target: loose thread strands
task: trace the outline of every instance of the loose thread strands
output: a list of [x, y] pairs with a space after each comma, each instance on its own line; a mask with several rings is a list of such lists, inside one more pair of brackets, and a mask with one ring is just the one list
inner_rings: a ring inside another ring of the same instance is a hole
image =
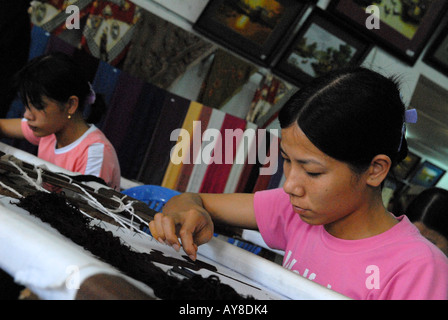
[[[87, 192], [80, 184], [75, 183], [74, 184], [72, 180], [72, 184], [77, 186], [84, 194], [79, 196], [83, 199], [93, 208], [105, 215], [112, 218], [116, 223], [122, 227], [130, 229], [142, 234], [149, 235], [136, 227], [133, 223], [133, 218], [135, 215], [132, 209], [132, 201], [125, 206], [121, 201], [118, 209], [113, 211], [117, 212], [128, 211], [131, 216], [131, 221], [129, 222], [123, 218], [116, 214], [112, 213], [113, 210], [105, 208], [101, 203]], [[38, 167], [33, 168], [37, 175], [36, 181], [29, 176], [22, 168], [13, 161], [6, 161], [18, 170], [19, 174], [18, 176], [25, 180], [29, 185], [33, 187], [37, 190], [43, 192], [50, 193], [50, 191], [46, 189], [41, 185], [43, 181], [42, 176], [43, 169]], [[17, 195], [21, 198], [24, 197], [19, 192], [12, 188], [2, 183], [2, 185], [10, 191]], [[89, 214], [82, 210], [80, 210], [81, 213], [89, 218], [93, 218]], [[140, 217], [139, 218], [143, 223], [144, 221]], [[117, 201], [121, 199], [116, 198]]]
[[24, 179], [27, 183], [36, 188], [36, 190], [42, 191], [45, 192], [51, 192], [42, 187], [42, 172], [39, 168], [35, 167], [34, 168], [37, 174], [37, 178], [35, 182], [32, 178], [29, 177], [29, 176], [21, 167], [14, 162], [12, 161], [8, 161], [9, 164], [16, 168], [19, 172], [19, 176]]
[[[74, 192], [91, 207], [115, 221], [119, 226], [130, 229], [145, 236], [150, 236], [140, 229], [143, 225], [147, 226], [148, 222], [135, 213], [134, 207], [135, 201], [128, 201], [125, 205], [124, 200], [127, 196], [120, 198], [115, 195], [109, 196], [117, 207], [116, 209], [106, 208], [92, 193], [97, 192], [91, 190], [87, 191], [86, 186], [84, 186], [73, 177], [61, 174], [57, 174], [48, 171], [40, 167], [35, 166], [19, 161], [13, 157], [8, 155], [3, 155], [1, 164], [3, 169], [9, 169], [10, 173], [14, 173], [13, 168], [19, 177], [26, 181], [29, 185], [39, 191], [46, 192], [51, 192], [42, 186], [45, 177], [48, 182], [52, 185], [58, 186], [65, 188], [69, 187]], [[130, 221], [122, 216], [125, 212], [130, 217]], [[140, 224], [135, 226], [134, 219], [139, 220]], [[87, 213], [81, 210], [82, 213], [90, 217]], [[17, 195], [16, 191], [10, 191]], [[60, 180], [65, 178], [69, 181]], [[35, 180], [30, 175], [35, 176]]]
[[77, 244], [83, 247], [99, 258], [120, 270], [129, 276], [146, 284], [152, 288], [156, 297], [163, 299], [229, 299], [240, 300], [245, 298], [237, 293], [233, 288], [226, 284], [221, 283], [216, 276], [205, 278], [196, 274], [190, 278], [180, 279], [170, 275], [152, 263], [150, 254], [136, 252], [121, 242], [120, 238], [116, 237], [109, 231], [95, 225], [91, 225], [91, 219], [80, 214], [76, 206], [69, 203], [61, 194], [38, 192], [21, 199], [17, 205], [49, 224]]
[[[143, 234], [148, 235], [147, 234], [134, 226], [133, 221], [134, 216], [136, 216], [131, 208], [132, 208], [132, 202], [125, 205], [120, 201], [120, 205], [118, 209], [114, 210], [105, 208], [102, 204], [84, 189], [80, 185], [76, 184], [84, 194], [83, 198], [86, 199], [88, 204], [102, 213], [112, 218], [121, 226], [135, 231]], [[127, 211], [131, 216], [131, 221], [129, 222], [117, 215], [112, 212], [118, 212]], [[116, 198], [117, 201], [121, 199]]]
[[7, 185], [0, 181], [0, 186], [5, 189], [16, 195], [19, 198], [23, 198], [23, 195], [21, 194], [13, 188]]
[[[122, 227], [136, 232], [144, 235], [149, 236], [147, 233], [139, 229], [134, 223], [134, 217], [142, 223], [146, 225], [148, 222], [142, 219], [142, 218], [135, 214], [133, 204], [135, 202], [131, 201], [124, 205], [123, 199], [113, 196], [113, 198], [119, 205], [117, 209], [113, 209], [107, 208], [99, 201], [94, 197], [80, 184], [73, 181], [72, 180], [72, 184], [78, 187], [83, 194], [78, 195], [83, 199], [93, 208], [97, 210], [103, 214], [111, 218], [118, 224]], [[115, 213], [121, 213], [126, 212], [131, 216], [130, 221]]]

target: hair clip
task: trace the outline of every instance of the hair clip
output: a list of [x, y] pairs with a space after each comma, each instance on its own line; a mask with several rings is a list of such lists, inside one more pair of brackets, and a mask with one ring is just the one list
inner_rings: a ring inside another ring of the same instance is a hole
[[405, 111], [404, 120], [404, 122], [402, 128], [401, 138], [398, 150], [399, 152], [401, 149], [402, 144], [406, 131], [406, 123], [416, 123], [417, 121], [417, 113], [416, 109], [409, 109]]
[[405, 123], [416, 123], [417, 121], [417, 113], [416, 109], [409, 109], [405, 111]]
[[90, 92], [87, 98], [87, 102], [90, 106], [91, 105], [95, 102], [96, 98], [96, 94], [90, 82], [88, 82], [89, 88], [90, 88]]

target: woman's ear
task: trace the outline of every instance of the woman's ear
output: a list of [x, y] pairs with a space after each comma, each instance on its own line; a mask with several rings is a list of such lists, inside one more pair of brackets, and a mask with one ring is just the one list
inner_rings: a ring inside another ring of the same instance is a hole
[[79, 98], [76, 96], [70, 96], [67, 103], [67, 113], [71, 115], [72, 115], [77, 111], [79, 104]]
[[376, 156], [372, 159], [371, 164], [368, 170], [367, 184], [372, 185], [370, 186], [376, 187], [380, 186], [383, 181], [385, 180], [388, 173], [391, 167], [391, 160], [387, 155], [381, 154]]

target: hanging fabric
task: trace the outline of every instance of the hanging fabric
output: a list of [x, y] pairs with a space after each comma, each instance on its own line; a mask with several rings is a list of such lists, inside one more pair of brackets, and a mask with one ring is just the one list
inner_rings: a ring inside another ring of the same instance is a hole
[[147, 11], [143, 10], [141, 13], [141, 18], [136, 26], [131, 45], [125, 59], [123, 70], [144, 79], [148, 82], [165, 89], [169, 88], [176, 79], [183, 74], [190, 67], [209, 54], [214, 47], [211, 44], [163, 19]]
[[247, 115], [246, 120], [251, 122], [256, 123], [263, 128], [266, 123], [259, 123], [259, 119], [268, 113], [272, 107], [276, 104], [278, 100], [282, 98], [285, 93], [288, 89], [284, 82], [273, 76], [273, 75], [269, 73], [264, 76], [259, 85], [254, 95], [253, 99], [251, 103], [250, 109]]
[[215, 52], [212, 64], [207, 75], [202, 84], [201, 90], [196, 100], [201, 103], [207, 106], [219, 109], [237, 93], [245, 83], [246, 84], [250, 77], [257, 69], [254, 65], [246, 62], [223, 50], [220, 49]]
[[115, 66], [117, 66], [124, 58], [128, 49], [137, 23], [140, 17], [140, 8], [132, 2], [128, 0], [119, 0], [101, 1], [95, 0], [91, 6], [86, 24], [83, 30], [83, 35], [81, 45], [85, 50], [94, 56]]
[[[59, 0], [51, 0], [47, 1], [33, 1], [31, 4], [30, 16], [32, 24], [40, 27], [46, 31], [58, 36], [75, 47], [78, 47], [80, 43], [82, 34], [82, 23], [89, 14], [93, 0], [77, 0], [73, 1]], [[79, 10], [79, 28], [67, 28], [67, 24], [71, 24], [73, 21], [70, 14], [65, 11], [69, 5], [75, 5]]]

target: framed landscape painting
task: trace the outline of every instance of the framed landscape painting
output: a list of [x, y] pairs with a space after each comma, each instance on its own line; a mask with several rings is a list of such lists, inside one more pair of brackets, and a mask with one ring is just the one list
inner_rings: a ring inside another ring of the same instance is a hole
[[259, 64], [265, 66], [272, 60], [274, 52], [284, 37], [288, 37], [292, 30], [311, 2], [309, 1], [285, 0], [266, 0], [262, 1], [244, 0], [210, 0], [192, 28], [219, 44], [234, 51], [242, 56]]
[[414, 175], [411, 180], [411, 184], [415, 184], [421, 186], [427, 187], [431, 187], [435, 186], [445, 173], [445, 170], [435, 165], [428, 161], [424, 161]]
[[361, 63], [370, 50], [371, 44], [365, 37], [350, 28], [342, 21], [336, 17], [316, 7], [301, 27], [296, 36], [288, 48], [272, 69], [274, 73], [295, 85], [300, 86], [314, 78], [322, 75], [327, 72], [351, 65], [357, 65]]
[[[346, 20], [359, 30], [367, 35], [380, 46], [410, 65], [414, 65], [440, 21], [448, 7], [448, 1], [444, 0], [384, 0], [380, 1], [358, 0], [331, 0], [328, 10]], [[372, 19], [376, 19], [378, 24], [371, 24]]]
[[413, 172], [416, 167], [417, 167], [421, 160], [421, 157], [420, 157], [413, 153], [409, 151], [407, 157], [402, 161], [395, 166], [392, 170], [392, 172], [395, 178], [401, 180], [406, 180], [409, 176], [411, 172]]

